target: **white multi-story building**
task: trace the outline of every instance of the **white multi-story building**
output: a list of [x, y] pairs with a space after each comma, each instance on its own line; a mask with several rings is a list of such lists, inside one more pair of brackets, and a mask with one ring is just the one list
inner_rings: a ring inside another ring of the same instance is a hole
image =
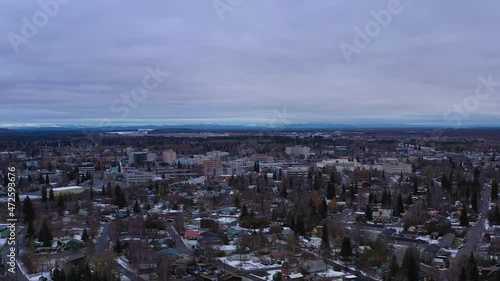
[[171, 163], [176, 160], [177, 160], [176, 153], [176, 151], [170, 149], [168, 150], [164, 151], [163, 150], [162, 159], [164, 163]]
[[213, 158], [220, 159], [221, 157], [229, 155], [229, 153], [228, 152], [218, 151], [210, 151], [212, 152], [207, 152], [206, 155], [211, 158]]
[[383, 163], [382, 165], [383, 169], [386, 174], [398, 174], [402, 172], [403, 174], [407, 174], [412, 172], [412, 169], [411, 164], [402, 163], [394, 164], [387, 163]]
[[351, 171], [358, 167], [358, 164], [355, 158], [351, 161], [350, 162], [348, 158], [340, 158], [338, 159], [322, 160], [324, 161], [316, 163], [317, 168], [322, 168], [326, 166], [335, 166], [338, 171], [349, 170]]
[[153, 174], [148, 172], [133, 171], [125, 174], [125, 179], [127, 184], [136, 183], [147, 183], [153, 180], [154, 176]]
[[154, 162], [156, 159], [156, 154], [154, 153], [147, 153], [147, 162]]
[[285, 151], [287, 155], [292, 155], [296, 156], [303, 155], [307, 157], [308, 156], [311, 154], [311, 150], [309, 147], [296, 145], [297, 146], [290, 147], [286, 147], [286, 149]]
[[78, 168], [78, 172], [80, 175], [84, 175], [88, 173], [93, 174], [95, 169], [95, 165], [92, 163], [88, 162], [84, 162], [84, 163], [77, 165], [76, 164], [76, 168]]
[[194, 165], [203, 165], [204, 161], [208, 159], [209, 158], [203, 155], [194, 155], [193, 158]]
[[226, 162], [222, 163], [222, 166], [217, 167], [215, 172], [217, 176], [222, 175], [242, 175], [244, 171], [243, 168], [243, 162], [241, 161], [228, 161], [230, 162]]

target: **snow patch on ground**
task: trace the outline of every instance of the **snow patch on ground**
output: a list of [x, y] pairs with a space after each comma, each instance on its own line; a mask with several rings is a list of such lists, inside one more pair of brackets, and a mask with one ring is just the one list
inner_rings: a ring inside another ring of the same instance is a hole
[[396, 230], [396, 233], [399, 234], [405, 229], [402, 227], [387, 227], [387, 229], [392, 229]]
[[221, 263], [226, 264], [233, 267], [244, 270], [248, 270], [261, 269], [271, 268], [280, 266], [279, 264], [269, 265], [265, 265], [259, 262], [254, 262], [250, 260], [248, 261], [231, 261], [224, 257], [218, 259]]
[[453, 258], [456, 256], [459, 250], [457, 249], [441, 249], [445, 252], [450, 253], [450, 257]]
[[328, 270], [324, 272], [317, 273], [318, 276], [323, 277], [338, 277], [346, 275], [346, 273], [338, 271], [333, 270], [332, 268], [328, 268]]
[[282, 271], [280, 270], [269, 270], [271, 271], [267, 271], [268, 275], [266, 279], [266, 281], [273, 281], [273, 277], [275, 273], [280, 272]]
[[[28, 280], [33, 281], [39, 281], [42, 275], [41, 274], [36, 274], [31, 276], [30, 276]], [[48, 281], [49, 281], [53, 280], [50, 278], [50, 274], [47, 273], [43, 275], [43, 276], [47, 278]]]
[[419, 240], [427, 242], [429, 244], [439, 244], [439, 241], [434, 239], [431, 239], [429, 235], [425, 236], [419, 236], [414, 239]]
[[120, 257], [116, 259], [117, 263], [119, 264], [124, 268], [130, 272], [135, 273], [136, 273], [135, 269], [134, 269], [125, 261]]
[[484, 229], [487, 230], [490, 228], [488, 219], [485, 219], [484, 222]]

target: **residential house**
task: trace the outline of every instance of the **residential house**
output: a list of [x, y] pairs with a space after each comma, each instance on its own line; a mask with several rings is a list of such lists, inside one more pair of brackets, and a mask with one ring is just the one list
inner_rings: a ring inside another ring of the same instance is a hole
[[84, 242], [80, 240], [74, 239], [73, 239], [66, 243], [66, 245], [70, 251], [77, 251], [84, 247]]
[[321, 272], [325, 270], [326, 268], [326, 264], [321, 260], [309, 260], [304, 263], [303, 267], [306, 272], [311, 273]]

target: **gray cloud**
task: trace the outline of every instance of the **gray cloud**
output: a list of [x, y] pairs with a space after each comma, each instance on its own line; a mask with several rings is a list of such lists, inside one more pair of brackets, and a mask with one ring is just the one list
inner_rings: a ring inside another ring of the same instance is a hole
[[[500, 21], [496, 14], [500, 4], [493, 1], [476, 3], [465, 1], [415, 1], [401, 0], [403, 11], [392, 19], [360, 54], [355, 54], [351, 63], [347, 63], [339, 47], [341, 41], [352, 44], [356, 27], [362, 28], [373, 18], [369, 11], [386, 9], [388, 1], [338, 1], [260, 0], [244, 1], [220, 20], [210, 0], [197, 3], [183, 1], [70, 1], [32, 38], [15, 53], [7, 36], [11, 31], [21, 35], [22, 17], [30, 19], [40, 8], [36, 1], [3, 0], [0, 4], [0, 94], [0, 124], [32, 123], [63, 124], [97, 124], [101, 118], [117, 119], [119, 115], [111, 110], [112, 102], [142, 83], [146, 66], [158, 66], [171, 74], [120, 122], [169, 123], [194, 121], [265, 122], [285, 106], [295, 122], [321, 121], [334, 123], [371, 122], [448, 125], [443, 119], [443, 113], [473, 94], [480, 76], [493, 75], [494, 81], [500, 81], [500, 40], [496, 34]], [[468, 117], [463, 119], [463, 124], [478, 125], [499, 118], [500, 87]]]

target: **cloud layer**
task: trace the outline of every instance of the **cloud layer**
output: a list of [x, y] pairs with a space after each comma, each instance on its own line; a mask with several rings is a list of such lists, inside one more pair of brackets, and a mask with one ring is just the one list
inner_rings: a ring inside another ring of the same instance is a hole
[[[440, 1], [400, 1], [401, 13], [392, 14], [389, 24], [382, 26], [376, 36], [370, 38], [370, 44], [351, 56], [350, 64], [339, 47], [342, 42], [355, 46], [356, 27], [363, 30], [369, 22], [376, 21], [371, 12], [383, 11], [396, 0], [386, 1], [224, 0], [191, 2], [182, 0], [172, 1], [95, 1], [66, 0], [31, 39], [12, 47], [12, 33], [22, 37], [23, 17], [32, 22], [35, 14], [44, 10], [40, 2], [24, 0], [2, 0], [0, 8], [0, 124], [97, 124], [106, 118], [115, 122], [160, 123], [206, 122], [246, 123], [266, 123], [285, 108], [290, 117], [286, 122], [379, 123], [452, 126], [457, 124], [455, 116], [459, 116], [461, 125], [495, 124], [500, 118], [500, 82], [495, 91], [477, 104], [466, 105], [465, 112], [454, 109], [472, 96], [479, 83], [478, 78], [492, 76], [493, 81], [500, 81], [500, 39], [498, 35], [500, 2]], [[148, 65], [170, 74], [143, 99], [125, 102], [133, 89], [142, 85]], [[123, 117], [116, 109], [116, 104], [129, 107], [129, 113]]]

